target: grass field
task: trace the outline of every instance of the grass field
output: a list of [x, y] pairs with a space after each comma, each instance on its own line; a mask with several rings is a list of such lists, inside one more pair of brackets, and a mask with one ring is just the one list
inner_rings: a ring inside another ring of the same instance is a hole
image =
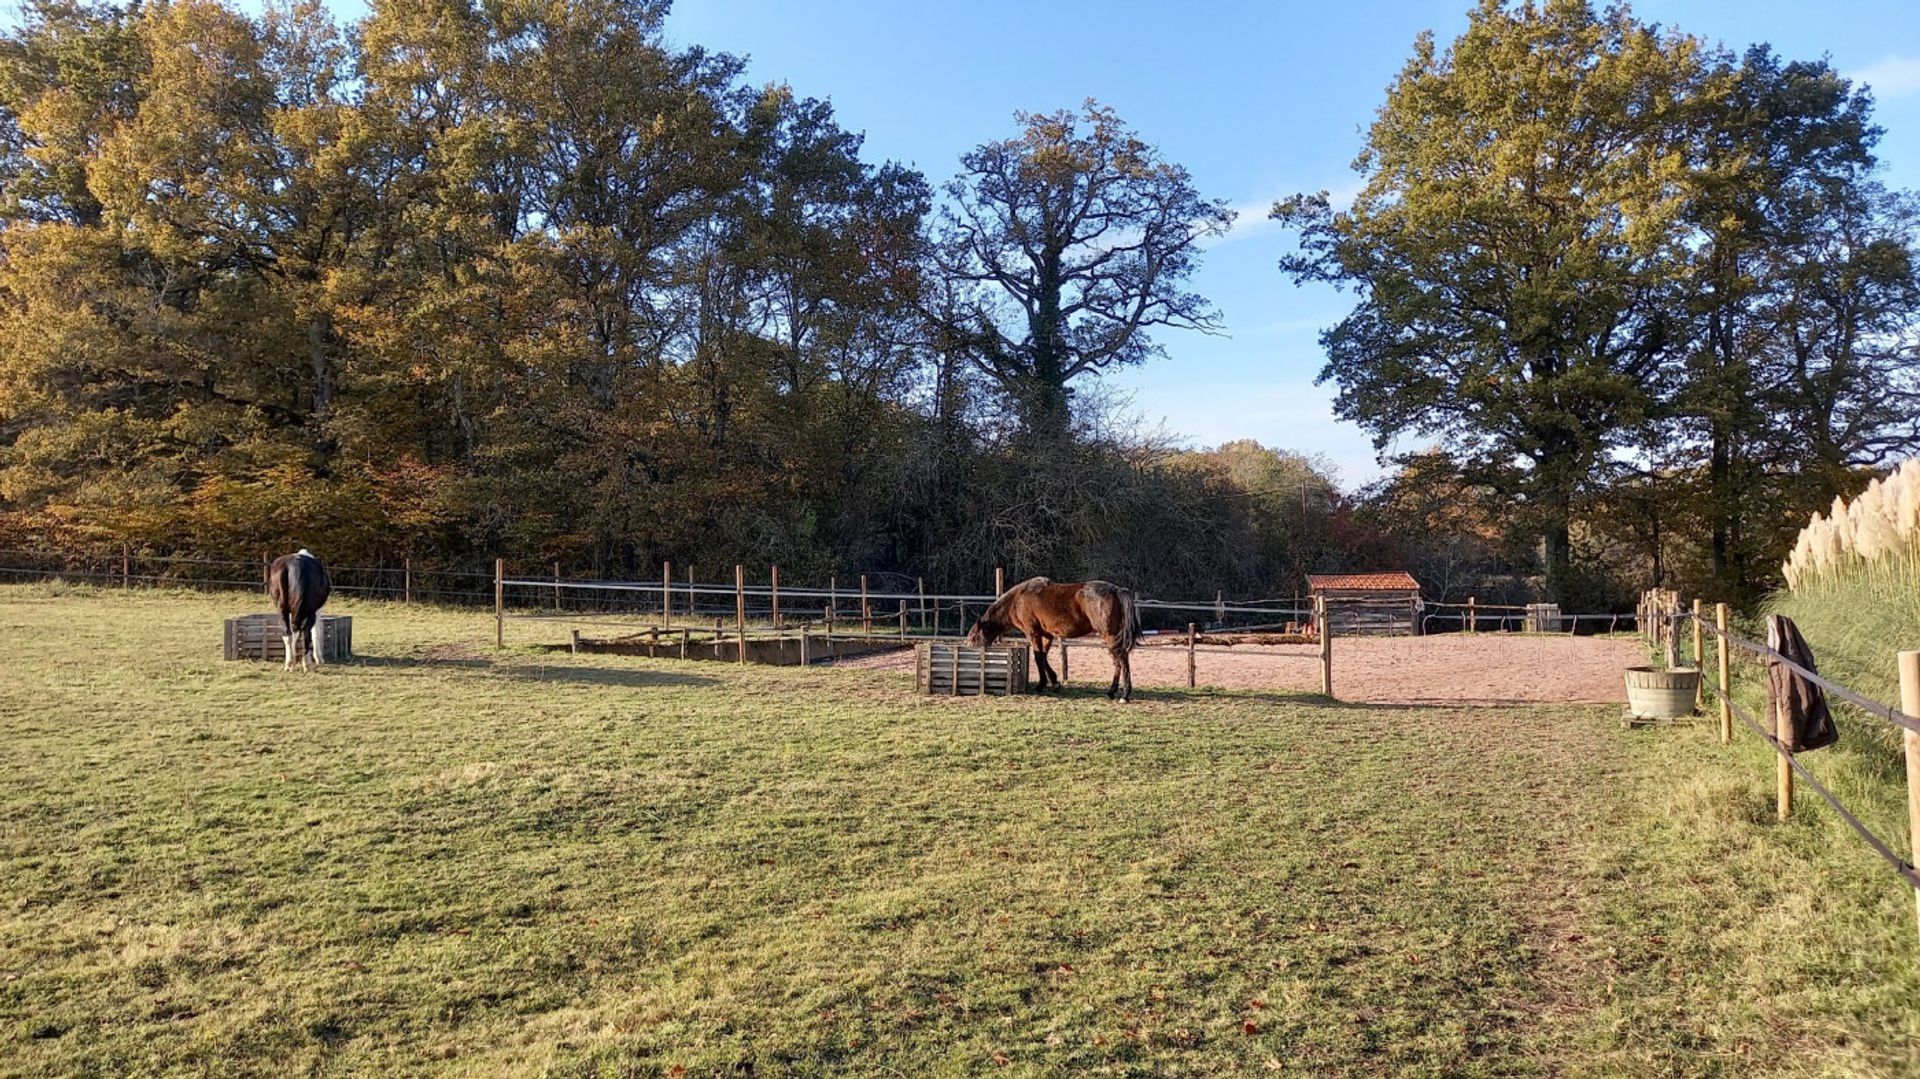
[[[1704, 725], [1624, 732], [1608, 707], [1360, 708], [1282, 694], [1154, 690], [1122, 708], [1083, 688], [1064, 699], [924, 700], [898, 675], [492, 651], [484, 615], [346, 601], [361, 659], [308, 676], [219, 659], [220, 617], [259, 607], [247, 597], [105, 592], [56, 585], [0, 587], [0, 1074], [92, 1073], [1021, 1074], [1080, 1071], [1126, 1074], [1909, 1074], [1920, 1067], [1920, 979], [1912, 897], [1819, 809], [1771, 824], [1771, 766], [1757, 742], [1719, 748]], [[1897, 819], [1899, 788], [1862, 781], [1858, 795], [1877, 819]]]

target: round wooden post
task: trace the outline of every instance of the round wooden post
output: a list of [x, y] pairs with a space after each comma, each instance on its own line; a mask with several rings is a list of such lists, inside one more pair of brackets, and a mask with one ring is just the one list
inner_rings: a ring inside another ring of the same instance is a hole
[[1729, 607], [1725, 602], [1718, 602], [1715, 609], [1715, 623], [1719, 632], [1717, 636], [1717, 666], [1721, 745], [1729, 744], [1732, 736], [1732, 715], [1730, 699], [1730, 649], [1726, 639], [1729, 623]]
[[570, 636], [571, 652], [576, 655], [580, 653], [581, 649], [580, 629], [575, 628], [570, 630]]
[[1784, 696], [1775, 702], [1775, 737], [1782, 752], [1777, 753], [1777, 785], [1776, 814], [1778, 822], [1787, 822], [1792, 810], [1794, 789], [1793, 772], [1789, 759], [1794, 742], [1794, 736]]
[[773, 564], [770, 569], [771, 617], [773, 627], [777, 632], [781, 627], [780, 607], [779, 598], [779, 570], [777, 564]]
[[1197, 623], [1190, 622], [1187, 627], [1187, 683], [1190, 689], [1197, 685], [1196, 660]]
[[671, 606], [672, 566], [670, 561], [664, 561], [662, 573], [662, 625], [671, 629]]
[[860, 608], [863, 633], [870, 635], [872, 631], [871, 618], [871, 609], [869, 600], [868, 575], [860, 574]]
[[[1920, 734], [1903, 729], [1903, 738], [1909, 817], [1911, 862], [1920, 866]], [[1920, 650], [1901, 651], [1897, 657], [1901, 699], [1901, 711], [1910, 717], [1920, 718]], [[1916, 913], [1920, 916], [1920, 889], [1916, 889]]]
[[736, 612], [738, 639], [738, 662], [744, 665], [747, 661], [746, 622], [746, 604], [744, 590], [745, 583], [744, 564], [736, 564]]
[[1466, 607], [1466, 633], [1476, 633], [1477, 631], [1476, 597], [1470, 594]]
[[504, 648], [504, 558], [496, 558], [494, 583], [495, 589], [496, 643], [496, 649]]
[[690, 629], [686, 628], [682, 628], [680, 632], [680, 638], [679, 659], [684, 660], [689, 659], [690, 633]]
[[917, 587], [919, 603], [919, 628], [924, 635], [928, 629], [928, 611], [925, 592], [924, 577], [917, 578]]
[[994, 594], [996, 598], [1005, 593], [1005, 571], [1004, 567], [996, 567], [995, 572]]
[[809, 637], [810, 633], [808, 625], [804, 621], [800, 627], [799, 642], [799, 664], [804, 667], [809, 665]]
[[694, 569], [690, 564], [687, 569], [687, 611], [690, 621], [697, 616], [696, 594], [694, 590]]
[[130, 546], [123, 542], [122, 547], [121, 569], [122, 585], [123, 589], [130, 588]]
[[[1693, 667], [1704, 675], [1704, 642], [1703, 601], [1696, 597], [1692, 604], [1692, 625]], [[1699, 709], [1704, 701], [1705, 678], [1701, 677], [1696, 684], [1696, 693], [1695, 708]]]
[[408, 556], [403, 559], [403, 602], [409, 604], [413, 603], [411, 558]]
[[904, 640], [908, 633], [908, 606], [906, 601], [903, 597], [899, 602], [898, 618], [899, 628], [899, 636]]
[[1323, 695], [1333, 698], [1333, 628], [1327, 615], [1326, 602], [1325, 597], [1320, 597], [1317, 603], [1320, 627], [1320, 654]]
[[561, 590], [561, 579], [560, 564], [557, 560], [553, 565], [553, 575], [554, 579], [553, 594], [556, 610], [562, 609]]
[[1069, 660], [1069, 644], [1066, 638], [1057, 639], [1060, 662], [1058, 671], [1062, 684], [1070, 681]]
[[1216, 592], [1216, 622], [1220, 627], [1224, 628], [1226, 624], [1226, 609], [1224, 601], [1224, 594], [1221, 590]]

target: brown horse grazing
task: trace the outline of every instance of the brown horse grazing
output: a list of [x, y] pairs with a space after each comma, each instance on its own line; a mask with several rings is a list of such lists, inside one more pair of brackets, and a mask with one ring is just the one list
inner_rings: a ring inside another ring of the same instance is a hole
[[1139, 637], [1139, 624], [1133, 592], [1106, 582], [1056, 583], [1045, 577], [1034, 577], [1008, 588], [984, 613], [968, 633], [966, 642], [975, 646], [991, 645], [1009, 632], [1018, 631], [1032, 644], [1040, 673], [1040, 689], [1061, 683], [1047, 656], [1053, 640], [1098, 634], [1113, 658], [1114, 675], [1107, 694], [1110, 700], [1118, 695], [1122, 701], [1130, 701], [1132, 688], [1129, 654]]

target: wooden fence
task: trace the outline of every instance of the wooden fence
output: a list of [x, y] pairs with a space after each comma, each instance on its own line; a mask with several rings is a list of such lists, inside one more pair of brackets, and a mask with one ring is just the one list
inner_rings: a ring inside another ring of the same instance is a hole
[[[1920, 918], [1920, 773], [1920, 650], [1900, 650], [1895, 657], [1902, 704], [1896, 709], [1825, 677], [1771, 648], [1733, 632], [1727, 603], [1706, 604], [1698, 598], [1685, 605], [1673, 590], [1651, 590], [1640, 599], [1641, 626], [1650, 648], [1662, 655], [1668, 668], [1678, 667], [1688, 641], [1693, 665], [1705, 672], [1705, 642], [1710, 636], [1715, 643], [1714, 669], [1719, 741], [1724, 745], [1732, 741], [1736, 719], [1775, 751], [1776, 820], [1786, 822], [1794, 810], [1797, 783], [1803, 783], [1825, 801], [1845, 823], [1915, 891], [1916, 917]], [[1864, 713], [1902, 729], [1908, 813], [1908, 856], [1902, 857], [1888, 842], [1868, 828], [1803, 763], [1794, 749], [1795, 735], [1786, 708], [1776, 700], [1774, 714], [1756, 719], [1733, 700], [1733, 657], [1737, 653], [1764, 667], [1778, 665]]]

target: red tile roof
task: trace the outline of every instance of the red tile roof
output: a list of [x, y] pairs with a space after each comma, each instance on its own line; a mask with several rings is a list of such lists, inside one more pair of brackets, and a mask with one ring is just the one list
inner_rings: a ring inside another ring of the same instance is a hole
[[1418, 591], [1419, 585], [1411, 575], [1403, 571], [1348, 574], [1316, 574], [1307, 576], [1310, 592], [1317, 592], [1325, 590], [1407, 590]]

